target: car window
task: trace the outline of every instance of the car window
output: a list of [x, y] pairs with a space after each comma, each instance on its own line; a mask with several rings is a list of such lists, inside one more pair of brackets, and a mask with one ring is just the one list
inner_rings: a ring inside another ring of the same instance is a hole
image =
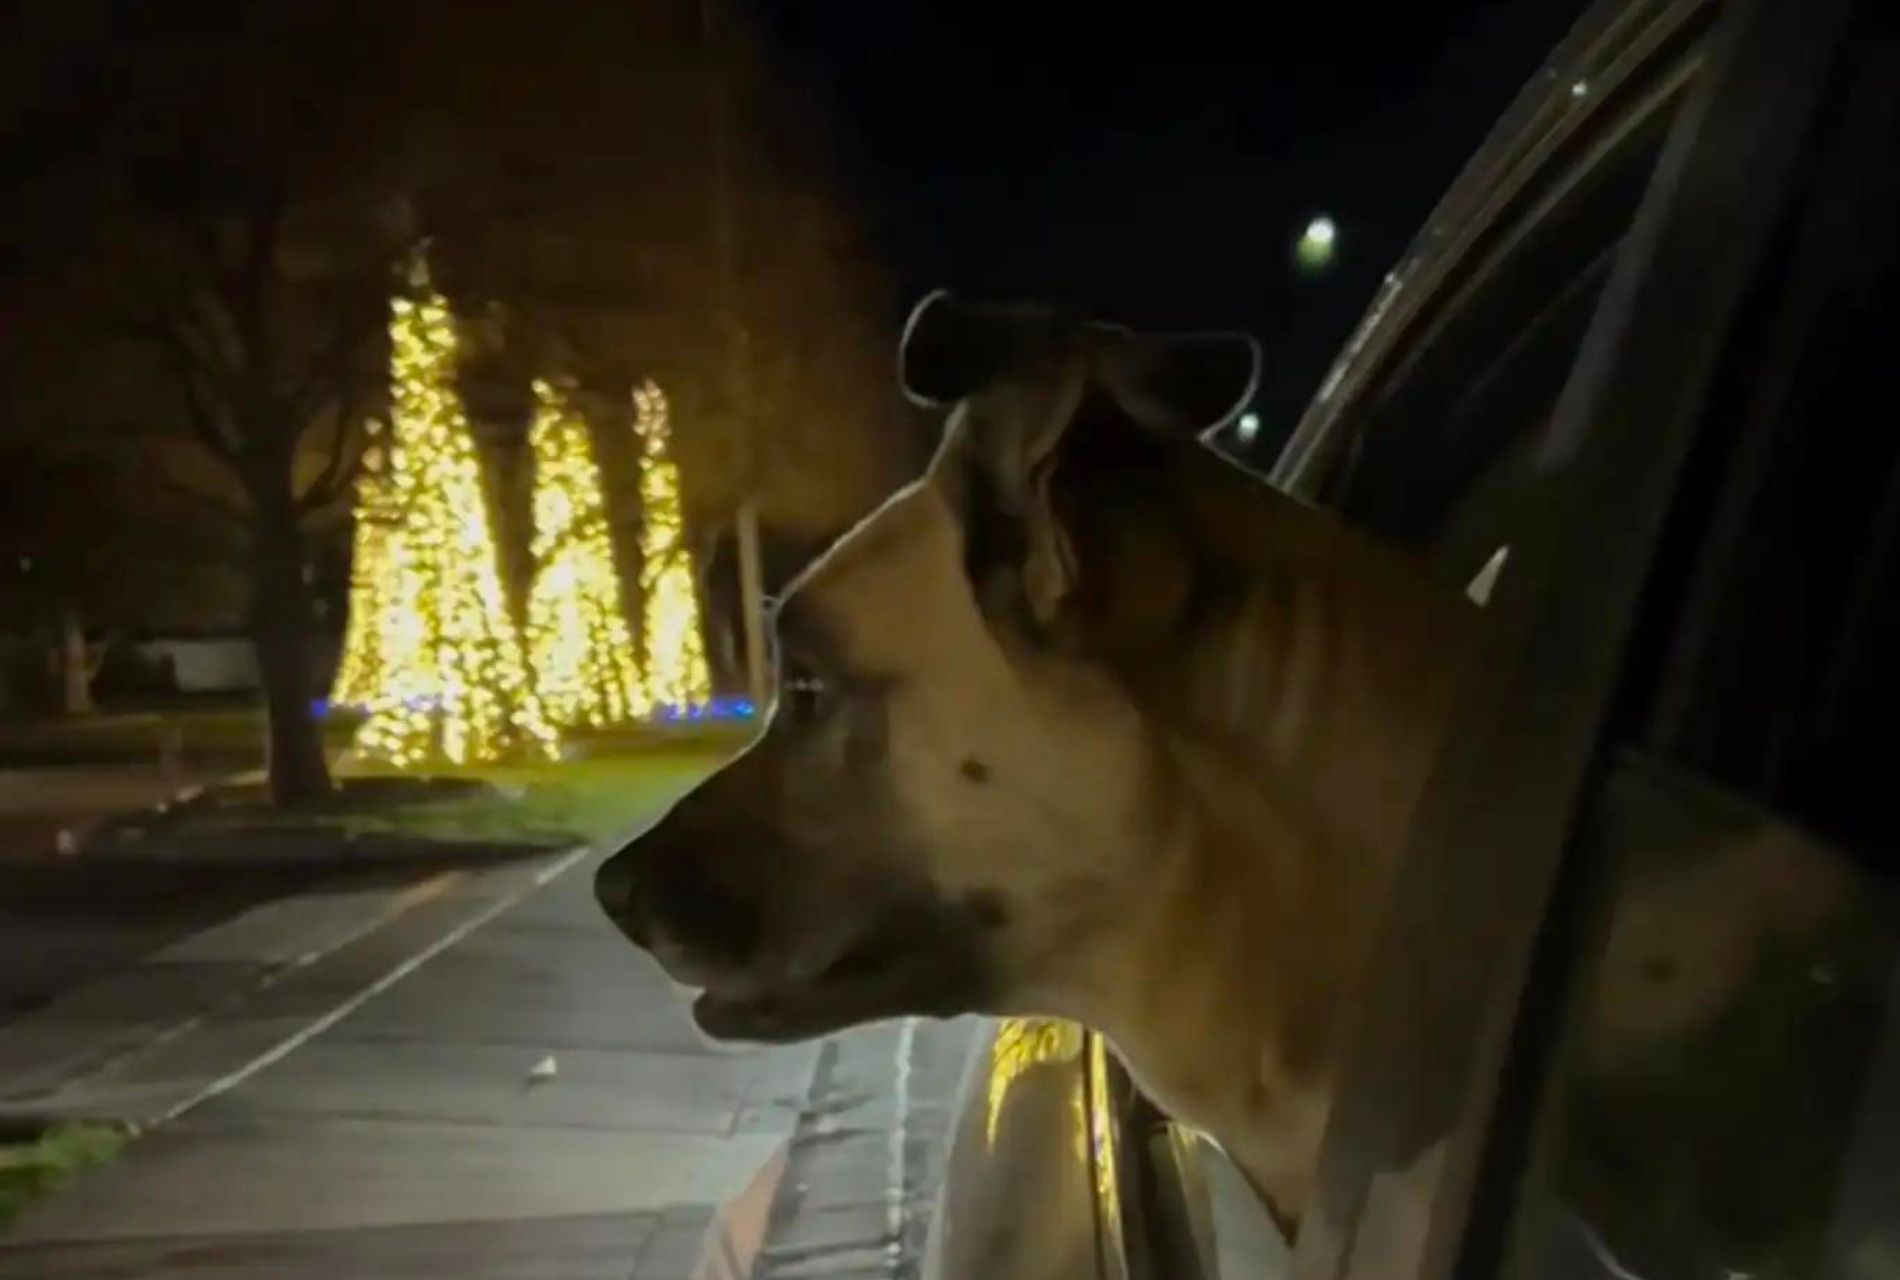
[[[1467, 460], [1486, 440], [1471, 436], [1440, 460], [1434, 444], [1444, 432], [1429, 408], [1443, 400], [1423, 391], [1437, 377], [1472, 375], [1483, 348], [1501, 356], [1528, 330], [1517, 326], [1529, 302], [1551, 303], [1589, 255], [1576, 252], [1581, 238], [1617, 239], [1628, 225], [1625, 206], [1642, 184], [1644, 165], [1624, 162], [1631, 150], [1654, 149], [1659, 109], [1676, 101], [1699, 64], [1715, 7], [1701, 0], [1627, 0], [1593, 6], [1530, 82], [1392, 270], [1316, 395], [1272, 472], [1277, 483], [1304, 497], [1342, 502], [1344, 482], [1384, 477], [1400, 485], [1428, 480], [1447, 459]], [[1418, 431], [1375, 430], [1374, 414], [1411, 405]], [[1364, 456], [1369, 436], [1376, 436], [1376, 459]]]
[[[1790, 215], [1806, 199], [1816, 145], [1831, 135], [1821, 120], [1853, 0], [1819, 9], [1769, 3], [1724, 6], [1674, 111], [1658, 154], [1570, 360], [1550, 341], [1556, 384], [1489, 398], [1511, 411], [1458, 421], [1468, 391], [1511, 383], [1481, 363], [1431, 377], [1435, 352], [1400, 344], [1336, 415], [1352, 439], [1323, 490], [1354, 518], [1403, 540], [1489, 598], [1484, 659], [1438, 756], [1399, 874], [1322, 1154], [1316, 1202], [1301, 1225], [1296, 1271], [1342, 1277], [1495, 1275], [1523, 1162], [1505, 1158], [1521, 1140], [1519, 1113], [1547, 1080], [1519, 1052], [1548, 1018], [1526, 990], [1575, 920], [1551, 914], [1551, 902], [1570, 902], [1576, 851], [1628, 691], [1671, 663], [1637, 661], [1665, 568], [1682, 569], [1681, 530], [1707, 514], [1704, 490], [1749, 402], [1733, 395], [1762, 353], [1756, 328], [1781, 316], [1762, 287], [1783, 261]], [[1457, 342], [1454, 316], [1411, 326], [1449, 352], [1509, 351], [1516, 333], [1539, 343], [1529, 280], [1505, 285], [1500, 314], [1515, 300], [1521, 325], [1479, 321], [1473, 341]], [[1746, 930], [1710, 945], [1719, 957], [1750, 954]]]
[[[1634, 754], [1618, 761], [1586, 831], [1581, 853], [1605, 867], [1601, 904], [1586, 947], [1588, 961], [1553, 1089], [1549, 1160], [1525, 1209], [1522, 1274], [1569, 1279], [1820, 1275], [1841, 1183], [1866, 1104], [1900, 1080], [1871, 1078], [1869, 1065], [1897, 1008], [1890, 1007], [1896, 972], [1892, 907], [1882, 887], [1826, 842], [1700, 780]], [[1890, 1150], [1880, 1153], [1887, 1204], [1900, 1202]], [[1874, 1224], [1849, 1224], [1856, 1241]]]
[[1661, 91], [1637, 95], [1624, 113], [1612, 113], [1569, 169], [1546, 176], [1540, 197], [1450, 286], [1422, 325], [1417, 342], [1397, 352], [1386, 374], [1368, 386], [1349, 416], [1352, 440], [1324, 495], [1349, 521], [1420, 551], [1453, 582], [1464, 586], [1505, 541], [1523, 506], [1536, 500], [1523, 480], [1538, 449], [1661, 149], [1695, 52], [1677, 51], [1653, 72]]
[[[1837, 72], [1809, 198], [1783, 236], [1712, 412], [1732, 425], [1665, 570], [1620, 717], [1623, 739], [1575, 854], [1573, 927], [1554, 930], [1547, 983], [1528, 997], [1566, 1010], [1543, 1047], [1554, 1063], [1542, 1087], [1541, 1136], [1511, 1255], [1519, 1274], [1567, 1278], [1880, 1275], [1900, 1256], [1900, 922], [1895, 913], [1896, 835], [1889, 771], [1897, 743], [1892, 655], [1900, 643], [1900, 439], [1890, 430], [1867, 431], [1862, 414], [1893, 399], [1884, 361], [1900, 338], [1900, 184], [1884, 159], [1900, 148], [1900, 41], [1855, 39]], [[1555, 997], [1567, 961], [1571, 998]]]

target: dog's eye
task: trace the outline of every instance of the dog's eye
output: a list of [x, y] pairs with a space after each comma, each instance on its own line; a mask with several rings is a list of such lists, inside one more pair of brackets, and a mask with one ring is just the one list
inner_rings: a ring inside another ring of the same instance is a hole
[[782, 683], [782, 696], [784, 704], [789, 713], [801, 721], [815, 720], [823, 711], [829, 699], [830, 689], [828, 682], [808, 672], [798, 671], [788, 673]]

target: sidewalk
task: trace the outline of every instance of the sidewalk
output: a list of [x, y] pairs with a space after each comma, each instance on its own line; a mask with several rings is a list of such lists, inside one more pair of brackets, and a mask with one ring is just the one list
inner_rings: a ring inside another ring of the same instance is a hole
[[[122, 1159], [25, 1212], [0, 1246], [0, 1273], [10, 1277], [324, 1277], [591, 1278], [689, 1280], [717, 1210], [729, 1205], [721, 1237], [758, 1243], [820, 1050], [816, 1045], [729, 1052], [701, 1040], [662, 974], [609, 927], [591, 900], [592, 856], [542, 864], [548, 883], [501, 889], [484, 873], [441, 893], [441, 911], [479, 891], [490, 899], [430, 951], [390, 964], [401, 948], [382, 931], [338, 952], [334, 961], [255, 1001], [225, 1032], [264, 1041], [323, 995], [343, 1003], [306, 1038], [280, 1044], [255, 1072], [219, 1077], [175, 1120], [134, 1143]], [[191, 1064], [145, 1059], [141, 1070], [172, 1090]], [[105, 1080], [148, 1108], [150, 1078]], [[419, 922], [437, 903], [401, 916]], [[535, 1068], [552, 1055], [554, 1074]]]

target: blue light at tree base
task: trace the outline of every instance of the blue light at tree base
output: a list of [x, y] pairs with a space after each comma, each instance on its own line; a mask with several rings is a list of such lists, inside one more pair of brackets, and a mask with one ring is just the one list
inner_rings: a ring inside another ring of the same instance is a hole
[[756, 715], [755, 705], [749, 697], [716, 697], [704, 703], [683, 704], [663, 704], [655, 708], [652, 717], [655, 721], [667, 723], [718, 722], [751, 719]]

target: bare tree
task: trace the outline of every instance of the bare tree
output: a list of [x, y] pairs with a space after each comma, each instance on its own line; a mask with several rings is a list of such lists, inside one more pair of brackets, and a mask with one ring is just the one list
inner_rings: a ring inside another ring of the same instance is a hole
[[[250, 619], [269, 725], [267, 761], [273, 799], [286, 806], [322, 797], [331, 785], [311, 704], [317, 690], [309, 652], [311, 617], [307, 525], [348, 494], [361, 456], [361, 422], [382, 391], [379, 355], [392, 264], [411, 244], [402, 220], [385, 218], [353, 258], [323, 242], [300, 244], [292, 193], [271, 182], [257, 182], [156, 211], [128, 241], [135, 253], [123, 283], [127, 304], [114, 331], [123, 340], [148, 344], [162, 356], [193, 440], [220, 468], [236, 500], [224, 505], [243, 530], [250, 589]], [[217, 489], [192, 490], [209, 503]]]
[[69, 373], [51, 393], [39, 369], [40, 401], [59, 404], [57, 417], [107, 423], [137, 417], [138, 439], [110, 444], [139, 462], [140, 482], [229, 525], [241, 559], [267, 717], [267, 756], [272, 797], [285, 806], [322, 798], [332, 787], [311, 705], [318, 692], [310, 650], [310, 531], [342, 506], [360, 456], [360, 424], [384, 392], [382, 342], [392, 263], [415, 241], [415, 225], [402, 191], [401, 116], [378, 91], [374, 15], [343, 6], [229, 6], [215, 22], [171, 22], [128, 6], [105, 39], [67, 50], [68, 61], [95, 59], [97, 77], [122, 86], [121, 100], [72, 112], [50, 97], [37, 114], [72, 124], [17, 204], [41, 213], [13, 219], [34, 231], [35, 299], [58, 309], [58, 321], [36, 315]]

